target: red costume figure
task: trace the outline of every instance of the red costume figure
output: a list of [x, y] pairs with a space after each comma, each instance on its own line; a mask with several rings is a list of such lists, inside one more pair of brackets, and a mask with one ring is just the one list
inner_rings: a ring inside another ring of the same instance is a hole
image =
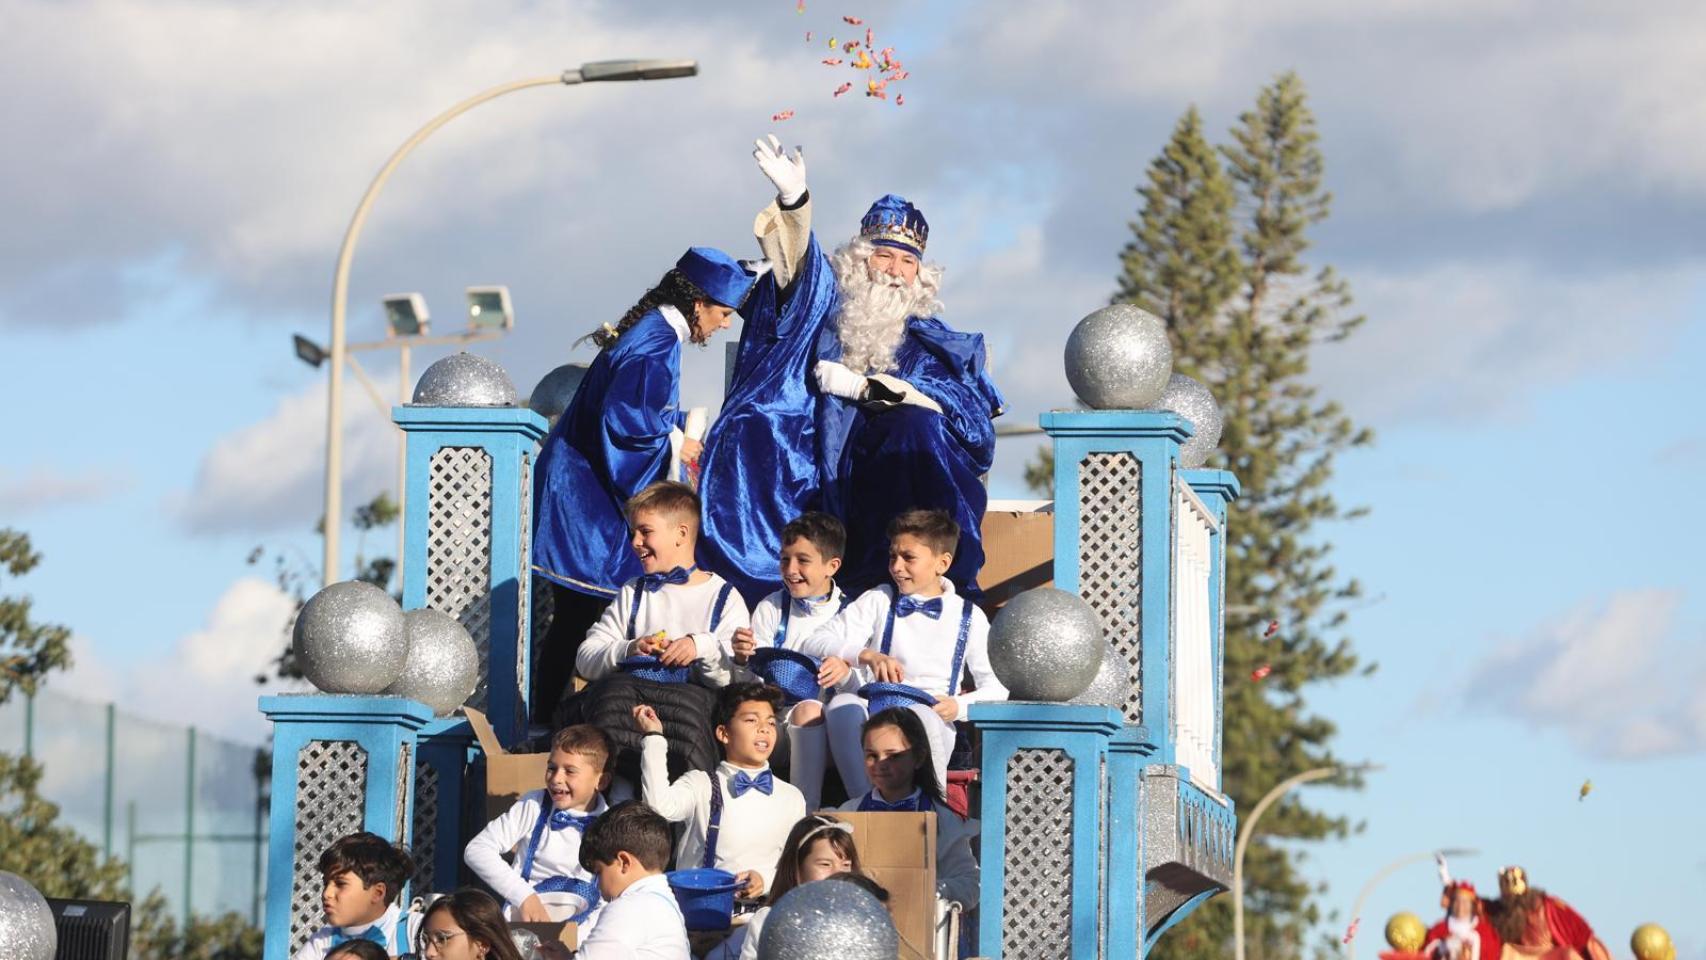
[[1500, 872], [1500, 899], [1488, 906], [1496, 932], [1504, 944], [1503, 960], [1610, 960], [1610, 954], [1584, 918], [1560, 899], [1528, 885], [1525, 871], [1519, 867], [1509, 867]]
[[1446, 917], [1428, 931], [1423, 951], [1432, 960], [1501, 960], [1501, 943], [1472, 884], [1464, 881], [1447, 882], [1441, 897], [1441, 905], [1446, 911]]

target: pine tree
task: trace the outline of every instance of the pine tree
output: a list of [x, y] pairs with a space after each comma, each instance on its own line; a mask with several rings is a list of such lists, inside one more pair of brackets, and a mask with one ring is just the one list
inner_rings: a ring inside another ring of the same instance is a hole
[[[50, 671], [70, 666], [69, 640], [70, 631], [64, 626], [34, 623], [31, 619], [32, 602], [28, 596], [0, 597], [0, 704], [4, 704], [15, 692], [33, 695], [42, 677]], [[0, 529], [0, 566], [10, 577], [22, 577], [40, 563], [40, 555], [35, 552], [27, 535], [14, 529]]]

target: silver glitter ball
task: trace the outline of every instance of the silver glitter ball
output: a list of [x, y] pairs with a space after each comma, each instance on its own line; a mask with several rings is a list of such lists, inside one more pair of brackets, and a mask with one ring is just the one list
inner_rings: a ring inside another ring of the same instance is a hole
[[874, 896], [853, 884], [832, 878], [799, 885], [784, 895], [768, 914], [757, 951], [759, 960], [895, 960], [899, 950], [899, 937], [889, 912]]
[[346, 581], [329, 585], [310, 598], [299, 614], [293, 632], [293, 648], [300, 670], [319, 690], [329, 693], [378, 694], [399, 677], [408, 657], [408, 640], [403, 613], [395, 600], [381, 588], [361, 581]]
[[991, 622], [988, 638], [989, 664], [1014, 701], [1066, 702], [1082, 693], [1092, 682], [1101, 664], [1106, 645], [1100, 616], [1079, 596], [1051, 587], [1042, 587], [1023, 592], [1008, 602]]
[[468, 631], [455, 618], [435, 609], [423, 608], [403, 613], [407, 642], [405, 663], [399, 676], [383, 690], [385, 694], [406, 697], [425, 704], [438, 716], [447, 716], [463, 705], [475, 689], [479, 678], [479, 658], [477, 648]]
[[513, 926], [510, 930], [512, 942], [520, 956], [525, 960], [533, 960], [541, 955], [541, 938], [531, 930]]
[[534, 388], [527, 401], [529, 408], [544, 417], [553, 425], [570, 404], [589, 367], [584, 363], [569, 363], [557, 367], [546, 374]]
[[1170, 378], [1160, 398], [1153, 404], [1151, 408], [1177, 413], [1192, 423], [1195, 433], [1180, 447], [1179, 466], [1186, 468], [1202, 467], [1215, 450], [1221, 437], [1223, 423], [1220, 408], [1207, 387], [1191, 377], [1175, 373]]
[[1083, 318], [1070, 334], [1065, 351], [1065, 373], [1074, 392], [1088, 406], [1098, 409], [1143, 409], [1157, 401], [1168, 383], [1173, 357], [1164, 322], [1157, 317], [1130, 304], [1115, 304], [1096, 311]]
[[499, 407], [516, 405], [516, 390], [507, 373], [496, 363], [483, 357], [463, 352], [443, 358], [429, 366], [418, 379], [412, 400], [413, 405], [447, 407], [465, 407], [476, 406]]
[[1124, 657], [1111, 647], [1106, 646], [1101, 664], [1089, 685], [1084, 691], [1071, 699], [1071, 703], [1124, 707], [1131, 685], [1131, 670]]
[[0, 956], [9, 960], [54, 960], [57, 950], [57, 930], [53, 914], [42, 894], [31, 884], [16, 874], [0, 871]]

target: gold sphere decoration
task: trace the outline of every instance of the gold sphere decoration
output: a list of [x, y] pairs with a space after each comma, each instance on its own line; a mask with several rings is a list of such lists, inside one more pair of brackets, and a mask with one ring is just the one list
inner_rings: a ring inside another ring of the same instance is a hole
[[1652, 922], [1637, 927], [1631, 936], [1631, 948], [1637, 960], [1674, 960], [1676, 949], [1667, 931], [1662, 927]]
[[1402, 912], [1393, 915], [1386, 923], [1384, 933], [1388, 944], [1396, 951], [1407, 953], [1419, 952], [1423, 945], [1427, 928], [1421, 919], [1413, 913]]

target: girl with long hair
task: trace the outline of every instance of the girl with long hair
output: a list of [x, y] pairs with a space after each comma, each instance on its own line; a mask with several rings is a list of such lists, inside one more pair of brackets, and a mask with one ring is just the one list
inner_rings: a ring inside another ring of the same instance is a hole
[[488, 894], [474, 888], [464, 888], [434, 901], [425, 912], [418, 937], [418, 948], [424, 960], [521, 960], [498, 902]]
[[[794, 887], [845, 873], [859, 873], [861, 869], [851, 825], [832, 817], [815, 813], [802, 819], [792, 828], [777, 863], [774, 880], [766, 896], [767, 904], [773, 904]], [[764, 923], [770, 910], [768, 905], [760, 908], [749, 917], [748, 922], [709, 954], [705, 960], [756, 960]]]
[[666, 476], [675, 450], [684, 462], [698, 458], [700, 442], [685, 437], [686, 417], [680, 401], [681, 352], [685, 343], [704, 345], [717, 331], [725, 329], [752, 289], [755, 277], [725, 252], [694, 246], [614, 325], [603, 325], [585, 337], [600, 348], [569, 405], [541, 447], [536, 468], [532, 571], [551, 583], [555, 614], [537, 660], [536, 715], [546, 720], [571, 679], [576, 651], [590, 626], [625, 582], [642, 573], [629, 540], [624, 504], [638, 492]]

